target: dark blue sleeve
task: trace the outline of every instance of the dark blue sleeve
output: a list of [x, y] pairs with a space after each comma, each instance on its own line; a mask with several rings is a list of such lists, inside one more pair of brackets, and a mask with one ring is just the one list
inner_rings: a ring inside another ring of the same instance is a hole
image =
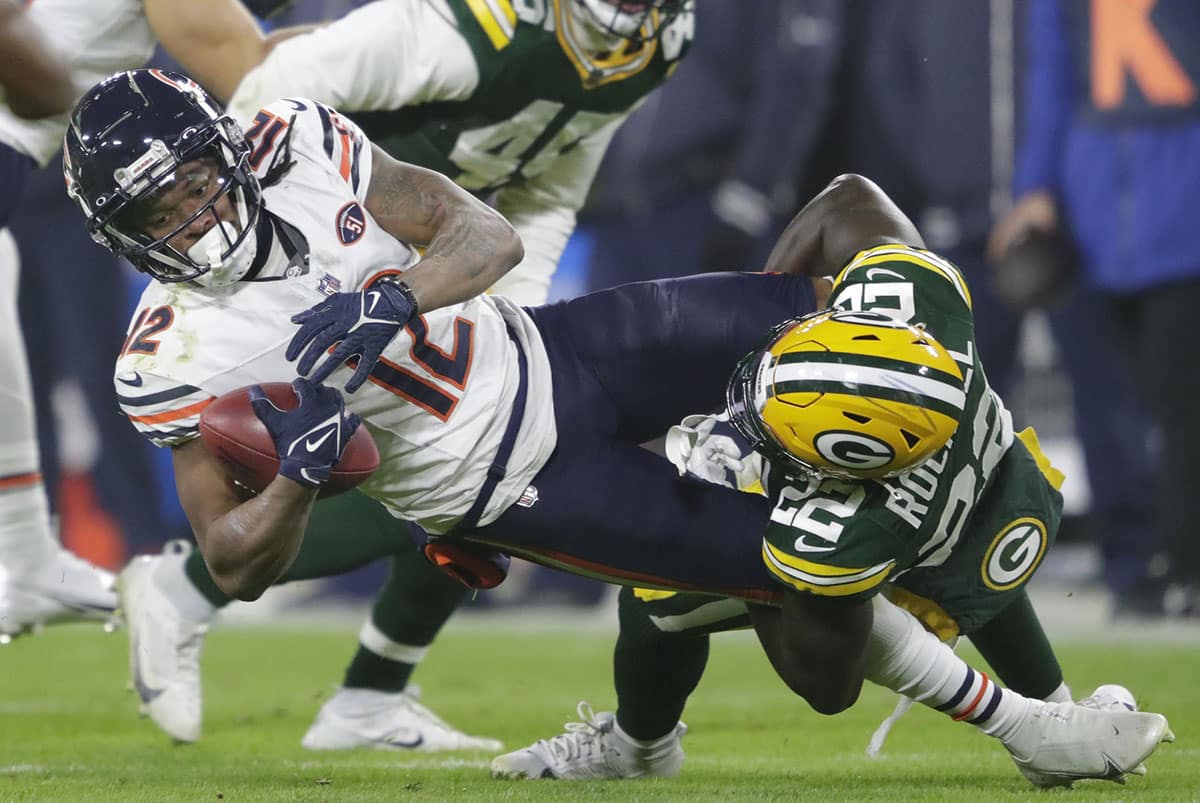
[[826, 122], [834, 89], [833, 83], [841, 49], [844, 9], [844, 0], [755, 0], [745, 3], [743, 13], [751, 14], [757, 52], [746, 56], [752, 58], [753, 92], [742, 126], [742, 134], [735, 150], [731, 178], [770, 199], [779, 190], [792, 191], [802, 166], [815, 145]]
[[1032, 0], [1026, 24], [1025, 39], [1025, 81], [1021, 129], [1015, 163], [1013, 189], [1015, 198], [1035, 189], [1056, 190], [1063, 143], [1075, 103], [1069, 48], [1061, 0]]

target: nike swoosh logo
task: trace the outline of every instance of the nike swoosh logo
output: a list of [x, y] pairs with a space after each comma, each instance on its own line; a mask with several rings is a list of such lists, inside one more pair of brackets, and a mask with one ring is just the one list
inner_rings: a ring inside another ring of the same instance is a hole
[[138, 372], [133, 372], [130, 374], [122, 374], [117, 376], [118, 381], [133, 387], [141, 387], [144, 381]]
[[803, 535], [795, 539], [793, 547], [796, 551], [811, 552], [830, 552], [836, 550], [836, 545], [832, 546], [817, 545], [811, 544], [807, 541], [808, 535]]
[[335, 429], [331, 429], [315, 441], [311, 438], [305, 441], [305, 446], [310, 453], [315, 451], [320, 448], [323, 443], [327, 440], [335, 433]]
[[[136, 658], [133, 662], [133, 684], [138, 695], [141, 700], [148, 704], [161, 695], [166, 690], [163, 688], [155, 689], [146, 684], [141, 674], [140, 667], [140, 663]], [[138, 641], [134, 639], [131, 645], [135, 655], [138, 655], [139, 645]]]
[[375, 743], [407, 749], [417, 749], [424, 743], [423, 736], [418, 732], [413, 740], [404, 740], [399, 738], [386, 736], [369, 740]]
[[884, 274], [888, 276], [903, 280], [905, 277], [901, 274], [886, 268], [875, 267], [867, 270], [866, 273], [867, 280], [875, 280], [877, 274]]

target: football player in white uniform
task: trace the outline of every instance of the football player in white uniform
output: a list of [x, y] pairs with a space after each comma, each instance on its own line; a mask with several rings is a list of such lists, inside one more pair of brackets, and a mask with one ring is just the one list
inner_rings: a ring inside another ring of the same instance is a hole
[[[685, 0], [657, 0], [634, 7], [606, 0], [553, 0], [474, 2], [463, 0], [384, 0], [368, 4], [314, 32], [281, 44], [242, 81], [229, 105], [229, 113], [249, 130], [271, 122], [261, 118], [263, 106], [281, 97], [305, 97], [325, 103], [360, 125], [372, 142], [397, 159], [441, 172], [479, 197], [488, 197], [521, 235], [526, 257], [490, 290], [526, 306], [546, 303], [549, 283], [613, 132], [629, 113], [679, 65], [692, 39], [693, 13]], [[419, 730], [421, 749], [495, 747], [446, 728], [411, 696], [407, 683], [441, 627], [469, 591], [437, 570], [415, 549], [399, 552], [384, 540], [370, 555], [391, 557], [391, 573], [360, 633], [359, 646], [339, 690], [326, 703], [301, 743], [312, 749], [411, 744]], [[146, 648], [136, 660], [149, 664], [154, 654], [166, 653], [160, 685], [175, 689], [148, 702], [152, 720], [178, 722], [181, 716], [163, 711], [175, 701], [200, 696], [197, 644], [217, 608], [231, 601], [213, 582], [200, 553], [158, 555], [133, 565], [133, 573], [152, 574], [167, 597], [152, 614], [136, 580], [121, 585], [129, 630]], [[388, 530], [387, 513], [354, 494], [317, 505], [298, 562], [288, 576], [292, 580], [346, 565], [345, 532], [357, 532], [359, 549], [368, 549], [368, 533]]]
[[[68, 109], [82, 90], [113, 71], [145, 64], [158, 41], [220, 96], [227, 98], [243, 75], [277, 42], [296, 32], [293, 28], [265, 37], [249, 13], [235, 0], [220, 0], [202, 5], [181, 0], [40, 0], [21, 13], [11, 0], [1, 5], [7, 25], [21, 25], [4, 49], [6, 101], [0, 101], [0, 158], [4, 189], [2, 227], [29, 173], [49, 161], [61, 145]], [[0, 283], [0, 300], [7, 312], [0, 317], [0, 368], [7, 378], [0, 402], [0, 643], [45, 622], [110, 616], [117, 603], [110, 575], [81, 561], [59, 546], [54, 535], [40, 474], [26, 356], [15, 307], [17, 260], [15, 248], [4, 248], [0, 265], [12, 278]], [[59, 86], [44, 80], [42, 65], [30, 56], [40, 38], [48, 40], [63, 59], [69, 75]], [[44, 100], [40, 106], [31, 106], [30, 88]]]
[[[117, 367], [125, 414], [152, 441], [172, 447], [179, 493], [216, 580], [238, 598], [254, 599], [283, 574], [296, 556], [315, 497], [357, 426], [367, 426], [381, 449], [380, 468], [364, 487], [390, 510], [448, 538], [507, 550], [604, 579], [707, 591], [762, 603], [778, 596], [759, 560], [757, 530], [744, 526], [769, 509], [764, 499], [677, 475], [672, 465], [639, 446], [687, 405], [716, 405], [734, 354], [758, 339], [761, 323], [816, 307], [814, 282], [795, 274], [725, 274], [629, 285], [550, 307], [522, 308], [500, 297], [475, 295], [522, 258], [519, 240], [502, 218], [441, 177], [391, 160], [330, 108], [298, 97], [267, 106], [272, 123], [244, 136], [198, 87], [180, 75], [140, 70], [114, 76], [90, 91], [72, 114], [64, 162], [68, 188], [98, 241], [159, 280], [146, 294]], [[252, 405], [277, 445], [280, 473], [259, 495], [247, 498], [198, 438], [199, 415], [216, 394], [250, 383]], [[1166, 730], [1162, 717], [1125, 710], [1100, 719], [1127, 726], [1125, 739], [1097, 739], [1092, 752], [1119, 744], [1117, 771], [1129, 771]], [[287, 378], [298, 359], [297, 406], [285, 413], [252, 383]], [[1015, 695], [995, 691], [995, 729], [1020, 730], [1030, 711]], [[906, 690], [929, 680], [929, 667], [913, 668], [906, 654], [904, 665], [886, 667], [891, 687]], [[1043, 716], [1031, 739], [1037, 759], [1047, 727]], [[319, 382], [334, 375], [347, 396]], [[900, 641], [934, 637], [908, 629]], [[428, 243], [419, 260], [407, 243]], [[932, 688], [947, 693], [940, 670]]]

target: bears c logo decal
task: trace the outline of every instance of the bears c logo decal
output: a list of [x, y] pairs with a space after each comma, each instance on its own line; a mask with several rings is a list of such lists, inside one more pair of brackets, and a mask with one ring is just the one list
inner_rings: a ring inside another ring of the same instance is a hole
[[365, 234], [366, 221], [365, 212], [357, 202], [352, 202], [343, 206], [337, 214], [336, 219], [337, 234], [341, 243], [346, 246], [351, 245], [358, 241]]
[[1011, 522], [996, 535], [984, 556], [981, 573], [984, 584], [993, 591], [1004, 591], [1014, 588], [1027, 580], [1040, 563], [1047, 546], [1046, 526], [1037, 518], [1024, 517]]

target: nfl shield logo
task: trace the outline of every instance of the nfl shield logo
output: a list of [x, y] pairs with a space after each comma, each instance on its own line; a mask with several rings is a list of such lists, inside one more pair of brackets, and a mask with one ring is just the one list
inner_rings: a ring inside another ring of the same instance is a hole
[[332, 295], [340, 291], [341, 287], [341, 283], [339, 279], [326, 272], [321, 279], [318, 286], [319, 291], [327, 295]]

